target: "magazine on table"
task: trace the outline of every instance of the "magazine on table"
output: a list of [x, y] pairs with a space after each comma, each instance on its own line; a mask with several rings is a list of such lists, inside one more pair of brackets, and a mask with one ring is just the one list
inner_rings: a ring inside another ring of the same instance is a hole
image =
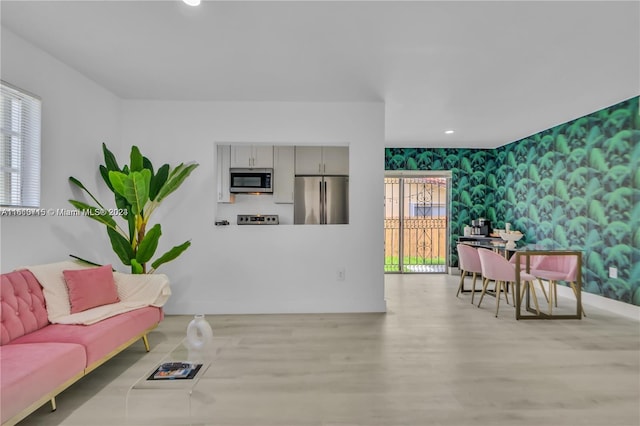
[[157, 367], [155, 371], [149, 376], [147, 380], [164, 380], [187, 379], [193, 379], [202, 366], [202, 364], [199, 364], [187, 362], [166, 362]]

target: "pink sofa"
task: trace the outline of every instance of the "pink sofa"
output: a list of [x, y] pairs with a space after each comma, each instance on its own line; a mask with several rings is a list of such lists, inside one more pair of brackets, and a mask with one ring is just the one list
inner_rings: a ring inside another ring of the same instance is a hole
[[149, 352], [147, 333], [156, 327], [164, 316], [162, 308], [150, 306], [119, 314], [91, 325], [75, 325], [51, 324], [48, 319], [44, 295], [41, 285], [32, 273], [26, 270], [2, 274], [0, 292], [0, 417], [3, 426], [17, 423], [50, 400], [55, 411], [55, 396], [88, 373], [141, 338]]

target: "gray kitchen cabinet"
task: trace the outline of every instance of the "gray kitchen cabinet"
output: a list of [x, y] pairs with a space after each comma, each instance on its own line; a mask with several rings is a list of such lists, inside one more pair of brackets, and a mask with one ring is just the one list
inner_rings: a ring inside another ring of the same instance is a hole
[[230, 167], [235, 168], [273, 168], [273, 145], [233, 145], [231, 148], [231, 162]]
[[292, 146], [274, 146], [273, 151], [274, 166], [273, 199], [274, 203], [287, 204], [292, 204], [294, 201], [294, 187], [295, 177], [294, 166], [295, 148]]
[[340, 146], [297, 146], [295, 150], [295, 175], [349, 175], [349, 148]]
[[323, 147], [322, 152], [324, 167], [324, 174], [329, 175], [349, 175], [349, 148], [347, 147], [329, 146], [331, 147]]

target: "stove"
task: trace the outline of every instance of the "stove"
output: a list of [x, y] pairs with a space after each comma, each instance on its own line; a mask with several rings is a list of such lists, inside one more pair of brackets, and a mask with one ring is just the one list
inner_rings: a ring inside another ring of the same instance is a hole
[[262, 215], [259, 214], [255, 215], [237, 215], [237, 225], [279, 225], [279, 219], [278, 215]]

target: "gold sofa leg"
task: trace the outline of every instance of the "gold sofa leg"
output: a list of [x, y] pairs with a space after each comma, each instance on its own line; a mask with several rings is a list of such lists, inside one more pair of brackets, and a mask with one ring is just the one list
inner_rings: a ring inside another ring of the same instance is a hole
[[50, 400], [51, 406], [51, 410], [52, 412], [57, 410], [57, 407], [55, 397], [54, 397]]
[[146, 352], [148, 352], [150, 351], [150, 347], [147, 336], [145, 333], [142, 337], [143, 342], [146, 350]]

